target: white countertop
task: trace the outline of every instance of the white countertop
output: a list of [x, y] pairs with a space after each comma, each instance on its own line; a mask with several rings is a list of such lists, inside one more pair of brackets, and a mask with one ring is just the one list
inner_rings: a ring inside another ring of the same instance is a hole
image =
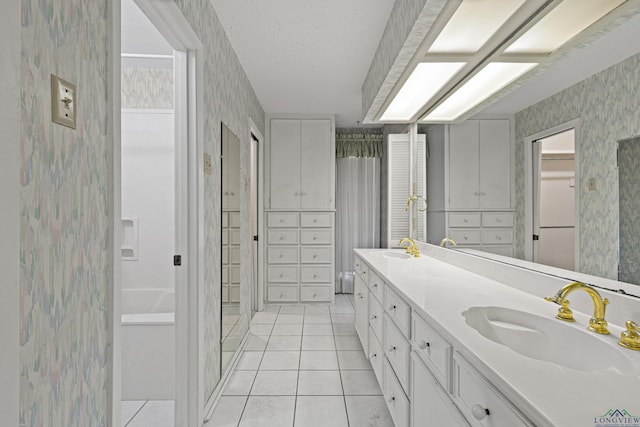
[[[575, 371], [552, 363], [530, 358], [486, 338], [466, 323], [462, 313], [471, 307], [498, 306], [528, 312], [553, 319], [559, 307], [536, 296], [427, 256], [408, 260], [393, 260], [382, 257], [380, 249], [356, 249], [356, 253], [361, 257], [446, 339], [537, 426], [588, 427], [595, 425], [594, 419], [612, 409], [625, 409], [633, 415], [640, 416], [640, 352], [625, 349], [617, 345], [622, 327], [609, 324], [610, 336], [593, 334], [623, 352], [632, 362], [634, 369], [632, 374], [623, 374], [613, 368], [592, 372]], [[589, 316], [574, 311], [576, 322], [563, 324], [565, 328], [587, 328]], [[588, 348], [575, 348], [575, 357], [579, 358]]]

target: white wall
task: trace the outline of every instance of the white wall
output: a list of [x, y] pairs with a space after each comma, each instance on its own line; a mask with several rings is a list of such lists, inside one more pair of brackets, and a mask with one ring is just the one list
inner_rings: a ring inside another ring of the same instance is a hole
[[138, 242], [137, 261], [122, 261], [122, 288], [175, 288], [175, 269], [172, 263], [172, 258], [175, 253], [175, 170], [174, 113], [169, 110], [123, 110], [122, 119], [122, 218], [133, 217], [138, 219]]
[[0, 419], [4, 425], [13, 426], [18, 425], [19, 402], [18, 391], [19, 367], [18, 359], [19, 351], [19, 294], [20, 200], [19, 191], [20, 187], [19, 114], [19, 97], [20, 79], [19, 75], [20, 27], [20, 2], [11, 1], [4, 4], [3, 12], [0, 16], [0, 90], [6, 102], [0, 103], [0, 129], [2, 129], [2, 141], [0, 147], [0, 222], [0, 270], [2, 277], [0, 284], [0, 375]]

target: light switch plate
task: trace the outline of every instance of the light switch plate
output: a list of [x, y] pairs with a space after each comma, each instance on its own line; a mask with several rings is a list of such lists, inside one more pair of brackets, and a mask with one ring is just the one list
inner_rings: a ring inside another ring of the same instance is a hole
[[76, 86], [52, 74], [51, 77], [51, 106], [52, 122], [75, 129], [76, 127], [76, 113], [77, 109], [76, 100]]
[[207, 175], [212, 175], [213, 171], [212, 170], [212, 160], [210, 154], [206, 153], [204, 153], [204, 174]]

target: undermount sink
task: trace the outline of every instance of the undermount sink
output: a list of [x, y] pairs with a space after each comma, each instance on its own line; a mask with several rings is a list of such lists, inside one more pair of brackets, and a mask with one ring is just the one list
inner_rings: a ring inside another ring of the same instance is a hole
[[533, 359], [554, 363], [565, 368], [589, 372], [614, 368], [621, 372], [633, 372], [633, 364], [616, 345], [615, 339], [606, 340], [607, 336], [601, 336], [589, 331], [575, 327], [575, 324], [568, 324], [552, 318], [548, 318], [525, 312], [502, 307], [472, 307], [462, 313], [467, 324], [486, 338], [511, 349], [516, 352]]
[[407, 260], [412, 258], [413, 257], [409, 254], [405, 252], [395, 251], [385, 251], [380, 253], [380, 255], [384, 258], [395, 260]]

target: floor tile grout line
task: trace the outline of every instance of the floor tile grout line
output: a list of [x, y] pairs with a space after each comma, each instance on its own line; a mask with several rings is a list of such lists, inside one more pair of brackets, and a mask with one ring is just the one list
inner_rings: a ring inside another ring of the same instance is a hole
[[140, 407], [131, 417], [125, 424], [124, 427], [127, 427], [135, 418], [146, 405], [149, 401], [147, 399]]

